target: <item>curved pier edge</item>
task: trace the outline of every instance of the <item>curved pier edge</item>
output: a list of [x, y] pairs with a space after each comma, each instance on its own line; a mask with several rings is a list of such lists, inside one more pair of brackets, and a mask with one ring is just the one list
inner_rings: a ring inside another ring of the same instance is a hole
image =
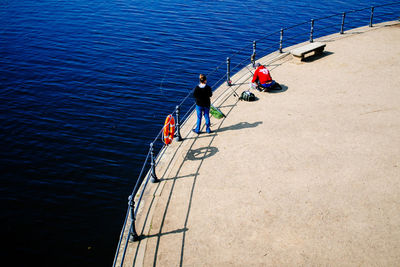
[[[137, 217], [136, 228], [138, 234], [143, 236], [139, 242], [129, 242], [125, 260], [123, 266], [132, 266], [153, 265], [149, 261], [145, 262], [149, 239], [158, 239], [157, 243], [153, 241], [149, 252], [156, 256], [147, 256], [148, 260], [154, 258], [155, 264], [160, 254], [160, 238], [168, 235], [181, 234], [185, 235], [191, 207], [192, 198], [190, 197], [188, 210], [182, 210], [187, 213], [184, 227], [177, 229], [168, 229], [166, 218], [174, 200], [174, 191], [183, 189], [178, 185], [178, 181], [185, 181], [185, 177], [195, 181], [185, 184], [191, 188], [188, 193], [192, 196], [195, 189], [197, 175], [201, 171], [202, 163], [193, 165], [194, 169], [192, 173], [176, 176], [176, 169], [182, 169], [182, 161], [189, 165], [199, 160], [196, 153], [202, 153], [204, 158], [211, 157], [218, 152], [218, 147], [210, 146], [220, 134], [230, 130], [235, 130], [232, 126], [224, 125], [224, 119], [220, 120], [212, 119], [212, 128], [216, 130], [214, 134], [195, 136], [191, 131], [197, 121], [193, 112], [181, 129], [184, 140], [183, 142], [175, 142], [160, 153], [163, 157], [158, 159], [157, 172], [162, 182], [155, 184], [150, 184], [146, 192]], [[250, 64], [232, 76], [233, 85], [229, 89], [226, 84], [221, 85], [214, 93], [213, 104], [221, 109], [228, 116], [234, 116], [235, 110], [238, 104], [237, 98], [233, 96], [232, 89], [238, 94], [248, 89], [252, 75], [248, 69], [252, 70]], [[293, 62], [289, 51], [303, 45], [307, 42], [284, 48], [283, 53], [274, 52], [256, 61], [265, 65], [271, 70], [273, 78], [284, 84], [288, 83], [283, 68], [287, 64], [298, 66], [311, 64], [314, 62]], [[324, 56], [315, 60], [315, 63], [329, 58], [330, 53], [336, 53], [329, 48], [331, 43], [353, 37], [370, 32], [393, 26], [398, 27], [398, 21], [375, 24], [372, 28], [367, 26], [347, 31], [343, 34], [334, 34], [313, 40], [327, 43], [326, 52]], [[155, 226], [162, 230], [158, 235], [152, 233], [154, 216], [160, 216], [165, 217]], [[208, 145], [204, 151], [194, 146], [200, 142], [202, 138]], [[156, 206], [161, 202], [165, 206], [163, 214], [155, 213]], [[179, 260], [173, 264], [182, 264], [185, 253], [183, 251], [185, 241], [183, 237], [182, 250]], [[129, 222], [124, 233], [120, 233], [124, 236], [123, 244], [126, 240], [130, 226]], [[257, 95], [260, 97], [279, 96], [274, 94]], [[165, 190], [171, 192], [165, 197], [160, 197]], [[118, 257], [117, 266], [120, 266], [120, 257]], [[241, 125], [236, 129], [242, 129], [246, 125]], [[278, 99], [282, 100], [283, 93]], [[248, 122], [247, 127], [252, 127]], [[166, 263], [173, 263], [167, 260]], [[298, 259], [298, 255], [293, 257]]]

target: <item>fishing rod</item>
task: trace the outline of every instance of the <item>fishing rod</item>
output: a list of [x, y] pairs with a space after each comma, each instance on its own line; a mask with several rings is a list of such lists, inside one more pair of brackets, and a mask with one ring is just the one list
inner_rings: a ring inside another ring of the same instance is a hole
[[255, 74], [246, 66], [245, 66], [248, 71], [253, 75]]
[[232, 84], [230, 80], [228, 83], [228, 87], [230, 88], [233, 93], [233, 95], [239, 98], [239, 96], [231, 87]]

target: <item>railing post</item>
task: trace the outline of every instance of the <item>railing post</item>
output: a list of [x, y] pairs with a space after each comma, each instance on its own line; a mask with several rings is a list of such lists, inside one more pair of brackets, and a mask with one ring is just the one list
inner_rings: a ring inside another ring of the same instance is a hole
[[340, 33], [341, 34], [345, 33], [344, 32], [344, 25], [346, 13], [344, 11], [342, 14], [342, 21]]
[[160, 181], [159, 180], [156, 175], [155, 168], [155, 159], [154, 154], [153, 143], [150, 143], [150, 147], [151, 161], [151, 181], [152, 183], [156, 183]]
[[178, 104], [176, 107], [176, 128], [175, 137], [177, 137], [177, 141], [181, 141], [183, 140], [180, 133], [180, 107]]
[[251, 61], [254, 68], [255, 65], [256, 53], [256, 42], [254, 39], [253, 44], [253, 53], [251, 57]]
[[227, 75], [226, 80], [227, 78], [226, 82], [227, 80], [227, 85], [230, 86], [232, 85], [230, 78], [230, 59], [231, 58], [227, 57]]
[[314, 26], [314, 19], [311, 19], [311, 23], [310, 38], [310, 42], [312, 43], [313, 42], [313, 38]]
[[132, 195], [131, 194], [128, 198], [128, 204], [130, 208], [131, 217], [130, 218], [131, 222], [131, 226], [129, 232], [129, 241], [138, 241], [139, 239], [139, 237], [136, 231], [135, 224], [135, 215], [134, 211], [135, 207], [134, 196]]
[[371, 11], [370, 20], [369, 27], [373, 27], [373, 19], [374, 11], [374, 7], [371, 7]]
[[280, 33], [280, 41], [279, 52], [282, 53], [282, 49], [283, 37], [283, 32], [284, 32], [283, 28], [281, 28]]

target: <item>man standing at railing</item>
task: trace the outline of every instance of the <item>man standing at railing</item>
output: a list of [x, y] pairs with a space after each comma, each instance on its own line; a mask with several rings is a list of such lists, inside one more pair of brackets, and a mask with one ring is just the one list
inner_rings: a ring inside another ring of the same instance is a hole
[[207, 79], [205, 75], [204, 74], [200, 74], [199, 78], [200, 82], [196, 87], [193, 95], [196, 100], [197, 123], [196, 129], [191, 130], [197, 134], [198, 134], [202, 133], [200, 132], [201, 120], [204, 113], [206, 128], [207, 133], [211, 133], [212, 132], [210, 128], [210, 119], [209, 115], [210, 107], [211, 103], [210, 98], [212, 95], [212, 91], [211, 87], [207, 84]]

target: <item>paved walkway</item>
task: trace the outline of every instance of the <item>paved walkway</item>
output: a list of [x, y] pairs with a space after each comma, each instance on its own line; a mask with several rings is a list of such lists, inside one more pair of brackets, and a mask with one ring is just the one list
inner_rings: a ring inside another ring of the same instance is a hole
[[[131, 243], [127, 252], [126, 266], [267, 266], [313, 266], [317, 265], [400, 266], [400, 23], [391, 26], [355, 29], [344, 34], [325, 37], [326, 47], [324, 55], [300, 63], [292, 60], [290, 55], [284, 54], [280, 59], [271, 61], [277, 54], [262, 58], [260, 62], [268, 65], [273, 77], [283, 85], [283, 91], [275, 93], [254, 92], [259, 99], [254, 102], [238, 101], [230, 89], [220, 88], [213, 98], [227, 117], [221, 120], [212, 119], [213, 134], [196, 135], [190, 131], [196, 121], [192, 117], [182, 130], [185, 140], [169, 147], [157, 168], [158, 176], [164, 181], [150, 186], [137, 221], [137, 231], [145, 237], [139, 242]], [[231, 78], [236, 84], [231, 88], [239, 93], [247, 89], [251, 74], [246, 68]]]

